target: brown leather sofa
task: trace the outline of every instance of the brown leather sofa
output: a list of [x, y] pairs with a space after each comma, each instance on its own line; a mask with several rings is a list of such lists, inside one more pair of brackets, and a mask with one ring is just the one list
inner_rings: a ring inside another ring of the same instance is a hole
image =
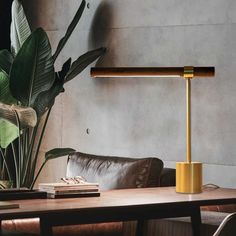
[[[109, 156], [104, 156], [92, 155], [78, 152], [68, 157], [67, 172], [67, 176], [72, 177], [79, 175], [83, 176], [88, 182], [99, 182], [101, 191], [109, 189], [134, 188], [157, 187], [175, 185], [175, 169], [163, 168], [163, 163], [160, 159], [152, 157], [146, 158], [129, 158]], [[60, 227], [56, 227], [53, 230], [55, 235], [75, 236], [106, 236], [110, 235], [115, 236], [120, 236], [125, 232], [129, 232], [129, 224], [123, 224], [123, 222], [116, 222], [114, 223], [108, 223], [72, 226]], [[21, 220], [15, 220], [3, 222], [3, 230], [7, 231], [39, 234], [39, 219], [23, 219]]]

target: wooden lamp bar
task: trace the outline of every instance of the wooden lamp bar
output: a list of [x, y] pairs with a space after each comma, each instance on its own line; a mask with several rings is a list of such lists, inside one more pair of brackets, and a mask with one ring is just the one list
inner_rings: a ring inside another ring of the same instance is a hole
[[[91, 76], [94, 77], [184, 77], [184, 71], [186, 67], [99, 67], [97, 68], [91, 68]], [[194, 73], [194, 77], [213, 77], [214, 75], [214, 67], [193, 67]]]

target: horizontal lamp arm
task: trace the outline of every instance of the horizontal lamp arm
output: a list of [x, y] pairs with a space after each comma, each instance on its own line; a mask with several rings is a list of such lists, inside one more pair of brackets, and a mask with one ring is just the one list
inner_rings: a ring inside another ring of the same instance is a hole
[[[91, 68], [91, 76], [94, 77], [185, 77], [184, 74], [185, 76], [186, 67], [99, 67], [95, 68]], [[213, 67], [192, 67], [193, 69], [193, 76], [190, 77], [213, 77], [215, 73], [215, 68]]]

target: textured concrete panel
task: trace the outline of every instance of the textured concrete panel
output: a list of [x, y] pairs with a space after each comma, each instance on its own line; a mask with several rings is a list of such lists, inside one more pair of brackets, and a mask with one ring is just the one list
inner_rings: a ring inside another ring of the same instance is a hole
[[[180, 0], [147, 0], [143, 1], [137, 0], [87, 0], [87, 5], [79, 25], [80, 28], [84, 30], [89, 30], [92, 24], [99, 22], [99, 29], [110, 28], [122, 28], [166, 26], [185, 25], [220, 24], [225, 24], [235, 22], [235, 14], [236, 6], [234, 0], [197, 0], [199, 1], [191, 0], [186, 1]], [[39, 25], [48, 30], [53, 31], [66, 28], [76, 12], [79, 6], [81, 1], [75, 0], [66, 1], [64, 0], [33, 0], [23, 0], [27, 14], [30, 18], [34, 27]]]
[[[88, 69], [79, 80], [72, 81], [68, 88], [70, 92], [69, 99], [65, 93], [64, 108], [65, 120], [71, 120], [71, 132], [69, 128], [64, 131], [67, 142], [67, 136], [71, 136], [71, 141], [76, 142], [77, 133], [74, 137], [72, 130], [75, 124], [80, 130], [80, 147], [91, 151], [113, 153], [128, 155], [157, 155], [169, 160], [183, 160], [185, 156], [185, 82], [180, 79], [162, 79], [148, 78], [90, 79]], [[205, 26], [166, 28], [122, 29], [109, 31], [107, 41], [109, 50], [99, 65], [104, 66], [161, 66], [206, 65], [216, 65], [216, 77], [212, 79], [201, 79], [193, 81], [193, 158], [213, 163], [234, 164], [236, 159], [232, 158], [235, 149], [230, 144], [235, 138], [234, 109], [228, 104], [235, 104], [235, 85], [234, 81], [235, 55], [232, 51], [235, 46], [236, 27], [234, 25], [228, 26], [217, 26]], [[74, 111], [67, 111], [68, 105], [71, 100], [71, 94], [75, 94], [77, 106]], [[76, 37], [72, 36], [71, 46], [75, 44]], [[87, 128], [91, 129], [90, 135], [84, 134]], [[91, 141], [100, 145], [90, 145]], [[76, 118], [79, 114], [79, 125]], [[191, 35], [195, 35], [190, 41]], [[71, 50], [71, 56], [75, 52]]]
[[[145, 1], [131, 0], [90, 0], [80, 23], [62, 53], [56, 65], [58, 70], [69, 56], [74, 60], [83, 53], [100, 46], [106, 46], [108, 50], [105, 56], [98, 62], [96, 66], [179, 66], [190, 65], [201, 66], [212, 65], [216, 67], [216, 77], [211, 79], [195, 79], [192, 86], [193, 114], [193, 160], [202, 161], [210, 166], [205, 173], [205, 182], [211, 182], [218, 183], [223, 186], [235, 187], [234, 170], [236, 163], [235, 153], [236, 127], [235, 93], [236, 89], [235, 75], [236, 61], [236, 19], [235, 14], [236, 6], [235, 1], [211, 0], [149, 0]], [[159, 79], [151, 78], [112, 78], [91, 79], [87, 68], [82, 74], [65, 86], [66, 91], [57, 99], [54, 118], [49, 125], [50, 130], [47, 134], [42, 151], [58, 146], [73, 147], [80, 151], [97, 154], [121, 155], [126, 156], [157, 156], [169, 163], [185, 159], [185, 80], [166, 78]], [[78, 7], [80, 2], [76, 0], [38, 0], [32, 1], [24, 0], [34, 27], [41, 25], [47, 30], [54, 49]], [[44, 171], [44, 178], [49, 179], [58, 179], [61, 173], [49, 176]], [[65, 161], [61, 161], [60, 166], [63, 173], [65, 169]], [[229, 173], [228, 177], [223, 179], [218, 173]], [[54, 165], [50, 164], [48, 171], [55, 170]], [[54, 142], [52, 130], [56, 137]]]

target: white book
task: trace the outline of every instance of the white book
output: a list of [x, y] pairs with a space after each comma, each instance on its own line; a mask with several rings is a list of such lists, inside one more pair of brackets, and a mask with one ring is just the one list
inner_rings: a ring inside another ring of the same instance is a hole
[[40, 183], [39, 185], [39, 189], [42, 190], [76, 190], [93, 189], [97, 189], [99, 188], [99, 184], [97, 183], [89, 183], [85, 182], [87, 183], [70, 184], [64, 183]]
[[[81, 189], [77, 190], [79, 189], [73, 190], [75, 189], [69, 190], [61, 190], [45, 189], [44, 191], [51, 194], [63, 195], [64, 194], [75, 194], [84, 193], [97, 192], [100, 190], [97, 188], [93, 188], [89, 189]], [[43, 189], [39, 189], [42, 190], [43, 192]]]
[[14, 203], [6, 201], [0, 201], [0, 210], [7, 209], [19, 208], [19, 204]]

